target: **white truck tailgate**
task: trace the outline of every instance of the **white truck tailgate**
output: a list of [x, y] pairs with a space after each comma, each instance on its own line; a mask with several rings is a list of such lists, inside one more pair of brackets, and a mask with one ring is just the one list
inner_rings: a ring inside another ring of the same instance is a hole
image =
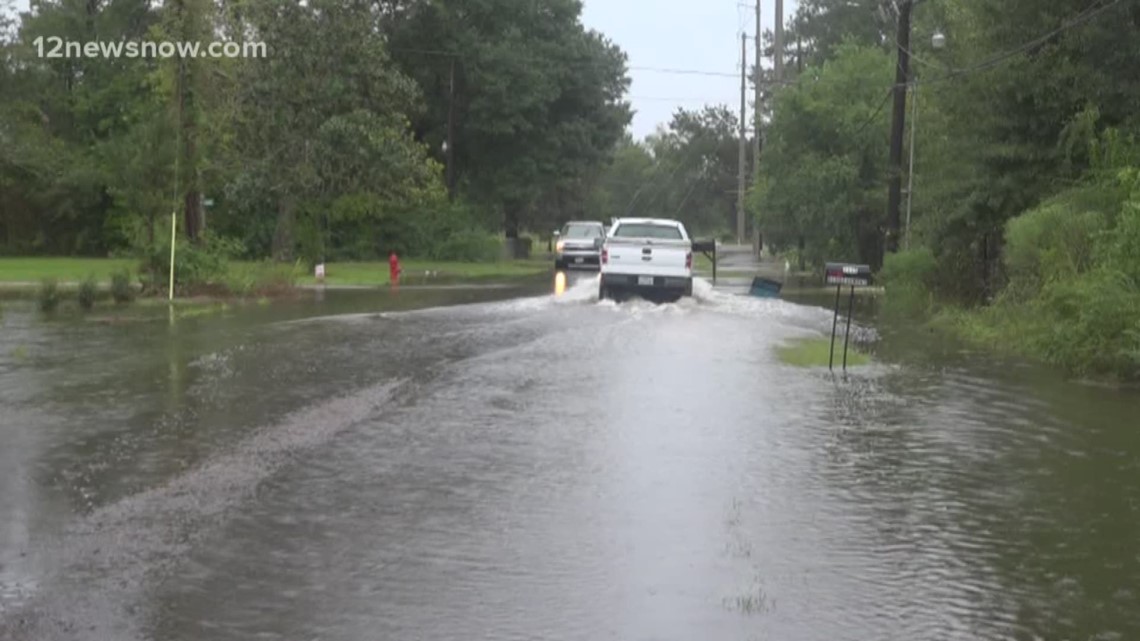
[[687, 257], [691, 250], [690, 241], [634, 238], [609, 238], [606, 244], [608, 251], [608, 262], [604, 269], [606, 273], [672, 276], [684, 275], [688, 270], [686, 265]]

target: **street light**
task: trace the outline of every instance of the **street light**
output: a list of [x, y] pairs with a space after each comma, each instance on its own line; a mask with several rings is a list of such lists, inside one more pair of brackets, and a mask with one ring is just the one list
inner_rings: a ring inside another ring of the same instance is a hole
[[[917, 113], [918, 85], [916, 81], [912, 85], [913, 90], [912, 105], [908, 176], [905, 231], [904, 236], [904, 249], [910, 250], [910, 233], [913, 193], [914, 167], [914, 155], [917, 120]], [[935, 50], [943, 50], [946, 45], [946, 36], [939, 30], [932, 35], [931, 44]], [[917, 81], [917, 73], [913, 76]]]
[[441, 149], [444, 155], [446, 172], [446, 183], [449, 200], [454, 198], [454, 158], [451, 152], [451, 147], [446, 139], [441, 143]]

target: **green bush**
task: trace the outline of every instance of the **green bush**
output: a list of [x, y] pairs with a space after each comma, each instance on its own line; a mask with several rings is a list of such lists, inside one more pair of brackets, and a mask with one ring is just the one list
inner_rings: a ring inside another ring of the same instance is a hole
[[1086, 272], [1094, 266], [1098, 238], [1105, 231], [1107, 217], [1103, 212], [1078, 208], [1081, 204], [1076, 196], [1064, 195], [1007, 222], [1005, 235], [1004, 264], [1008, 278], [1007, 295], [1015, 300], [1026, 300], [1033, 297], [1047, 284], [1073, 278]]
[[502, 251], [502, 241], [496, 236], [488, 233], [475, 230], [467, 230], [453, 233], [431, 250], [430, 256], [433, 260], [467, 262], [493, 262], [499, 259]]
[[1078, 375], [1110, 376], [1127, 380], [1140, 380], [1140, 292], [1124, 274], [1106, 269], [1100, 269], [1078, 278], [1047, 285], [1033, 307], [1041, 319], [1042, 329], [1034, 341], [1036, 349], [1047, 361]]
[[934, 308], [933, 288], [938, 266], [933, 254], [929, 249], [924, 248], [886, 255], [883, 267], [879, 274], [880, 283], [885, 287], [886, 293], [883, 310], [888, 315], [904, 317], [916, 317], [931, 313]]
[[300, 270], [301, 262], [294, 264], [282, 264], [269, 261], [252, 264], [232, 265], [223, 280], [223, 284], [230, 293], [240, 296], [260, 295], [283, 292], [293, 288]]
[[1124, 204], [1114, 229], [1103, 237], [1103, 263], [1105, 268], [1121, 273], [1130, 280], [1133, 286], [1140, 286], [1140, 202], [1132, 200]]
[[78, 301], [81, 308], [85, 310], [89, 310], [93, 308], [98, 296], [98, 285], [95, 276], [89, 276], [80, 282], [78, 292]]
[[111, 294], [114, 301], [121, 304], [131, 302], [134, 297], [134, 291], [132, 287], [129, 272], [125, 271], [121, 271], [113, 274], [111, 280]]
[[58, 281], [53, 278], [42, 279], [38, 294], [38, 301], [40, 309], [45, 312], [51, 312], [58, 308], [61, 298], [58, 286]]
[[[240, 242], [206, 235], [197, 245], [179, 239], [176, 248], [174, 280], [176, 291], [185, 291], [220, 284], [226, 275], [229, 259], [241, 252]], [[140, 278], [147, 292], [162, 292], [168, 288], [170, 261], [170, 244], [167, 240], [141, 250]]]
[[[428, 258], [436, 260], [466, 260], [455, 256], [487, 254], [489, 260], [497, 259], [501, 246], [501, 241], [485, 230], [481, 222], [487, 215], [474, 207], [461, 201], [456, 201], [425, 210], [415, 217], [408, 231], [409, 239], [403, 255]], [[496, 246], [491, 258], [490, 242], [493, 238]]]

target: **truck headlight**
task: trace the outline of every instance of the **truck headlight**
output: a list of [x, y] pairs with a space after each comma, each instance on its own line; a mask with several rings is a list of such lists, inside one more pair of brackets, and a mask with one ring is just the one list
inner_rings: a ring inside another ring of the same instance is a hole
[[562, 253], [564, 249], [564, 241], [559, 240], [556, 244], [556, 252], [558, 253]]

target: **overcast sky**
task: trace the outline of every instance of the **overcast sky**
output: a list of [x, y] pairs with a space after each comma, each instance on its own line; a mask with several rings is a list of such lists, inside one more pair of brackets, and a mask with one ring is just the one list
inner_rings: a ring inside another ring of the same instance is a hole
[[[739, 73], [740, 33], [742, 28], [751, 36], [754, 32], [754, 2], [748, 0], [711, 0], [699, 3], [692, 0], [584, 0], [583, 24], [607, 35], [628, 54], [632, 80], [630, 91], [631, 101], [636, 112], [631, 127], [633, 133], [638, 139], [650, 133], [660, 124], [667, 123], [676, 108], [699, 108], [706, 104], [726, 104], [739, 109], [739, 79], [730, 75]], [[764, 29], [771, 30], [774, 18], [774, 0], [762, 1]], [[691, 70], [724, 74], [729, 76], [709, 76], [669, 73], [650, 70], [644, 67]], [[785, 0], [785, 19], [794, 13], [797, 0]], [[27, 10], [28, 0], [15, 0], [16, 10]], [[755, 54], [749, 41], [749, 60]]]
[[[584, 24], [607, 35], [628, 54], [632, 80], [629, 96], [636, 112], [632, 125], [633, 134], [639, 138], [651, 133], [660, 124], [668, 122], [677, 107], [698, 108], [706, 104], [726, 104], [738, 111], [740, 90], [739, 78], [665, 73], [637, 67], [653, 67], [737, 74], [740, 69], [740, 34], [742, 27], [751, 37], [754, 33], [754, 2], [741, 0], [709, 0], [699, 3], [688, 0], [585, 0]], [[774, 23], [774, 0], [762, 0], [763, 30], [771, 30]], [[795, 12], [796, 0], [786, 0], [784, 10], [785, 20]], [[748, 47], [749, 61], [755, 56], [751, 38]]]

